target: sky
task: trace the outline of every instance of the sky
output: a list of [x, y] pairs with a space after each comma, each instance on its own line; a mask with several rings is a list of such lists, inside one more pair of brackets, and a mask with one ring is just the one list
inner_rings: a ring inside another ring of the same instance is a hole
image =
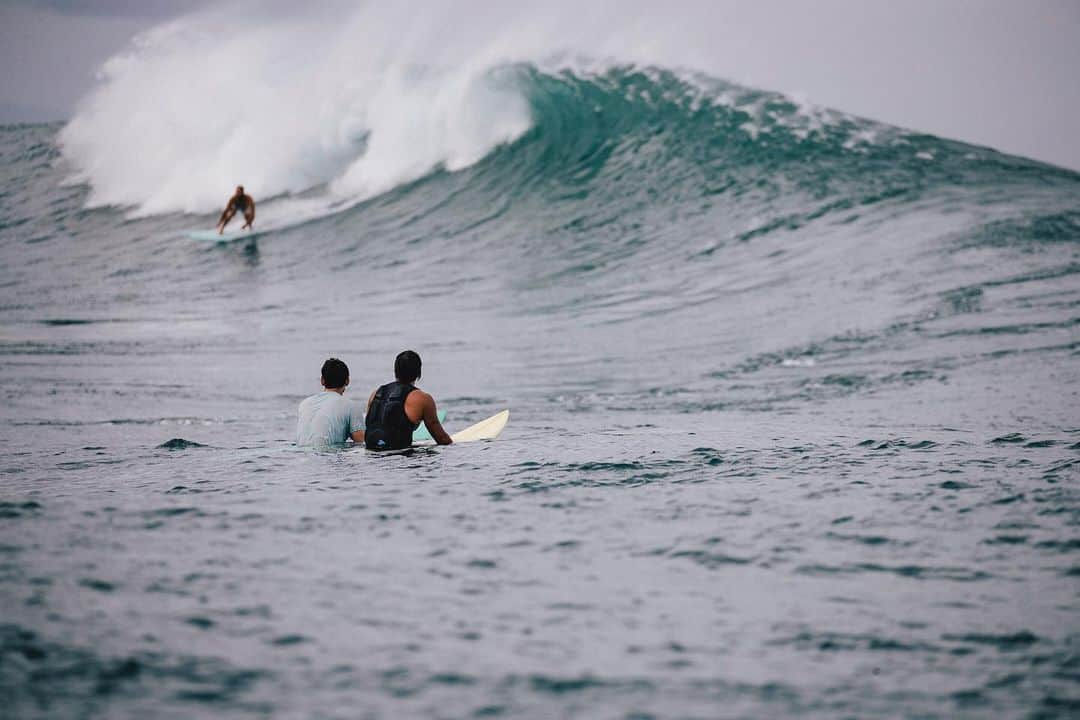
[[[621, 13], [638, 13], [658, 31], [681, 36], [693, 65], [718, 76], [760, 88], [791, 93], [812, 102], [895, 125], [978, 144], [1080, 171], [1080, 0], [695, 0], [626, 0], [616, 5]], [[170, 18], [209, 4], [212, 0], [0, 0], [0, 123], [65, 120], [93, 84], [101, 63], [125, 47], [136, 33]], [[415, 1], [419, 13], [426, 3]]]

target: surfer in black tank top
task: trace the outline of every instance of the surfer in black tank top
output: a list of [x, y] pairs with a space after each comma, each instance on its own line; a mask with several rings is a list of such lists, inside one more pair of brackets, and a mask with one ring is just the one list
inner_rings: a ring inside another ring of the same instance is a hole
[[451, 444], [452, 440], [443, 428], [437, 417], [437, 408], [433, 398], [412, 384], [420, 377], [421, 363], [419, 355], [413, 351], [407, 350], [399, 354], [395, 361], [395, 381], [379, 387], [372, 394], [369, 400], [366, 418], [364, 439], [367, 448], [373, 450], [397, 450], [411, 447], [413, 433], [423, 421], [431, 435], [439, 445]]
[[378, 387], [371, 399], [365, 421], [365, 441], [368, 449], [381, 450], [395, 450], [410, 447], [412, 442], [412, 434], [419, 426], [419, 422], [414, 422], [405, 414], [405, 402], [408, 395], [416, 389], [413, 385], [397, 381]]

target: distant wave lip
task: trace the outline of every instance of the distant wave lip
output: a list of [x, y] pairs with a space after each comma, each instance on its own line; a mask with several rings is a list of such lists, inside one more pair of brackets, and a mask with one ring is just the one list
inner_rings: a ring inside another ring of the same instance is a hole
[[216, 419], [192, 417], [168, 417], [152, 418], [117, 418], [98, 420], [35, 419], [14, 421], [10, 425], [17, 426], [42, 427], [79, 427], [133, 425], [142, 426], [165, 425], [194, 426], [206, 426], [222, 424], [228, 424], [235, 421], [231, 419]]
[[158, 449], [171, 450], [181, 450], [208, 447], [204, 444], [182, 438], [176, 437], [178, 438], [173, 438], [157, 446]]
[[887, 573], [917, 580], [934, 580], [964, 582], [976, 582], [990, 579], [994, 576], [984, 571], [961, 567], [922, 566], [913, 564], [893, 566], [864, 562], [837, 565], [813, 564], [800, 566], [794, 571], [800, 574], [822, 576], [842, 574]]
[[86, 318], [49, 318], [36, 321], [40, 324], [55, 327], [114, 323], [131, 322], [131, 320], [116, 318], [104, 318], [100, 319]]

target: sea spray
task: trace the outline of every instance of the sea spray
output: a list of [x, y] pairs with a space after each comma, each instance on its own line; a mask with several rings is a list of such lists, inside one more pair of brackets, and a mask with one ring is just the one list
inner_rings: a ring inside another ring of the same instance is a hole
[[554, 2], [528, 8], [484, 1], [424, 4], [423, 8], [333, 1], [313, 4], [233, 2], [211, 7], [150, 29], [108, 62], [59, 138], [76, 182], [89, 183], [88, 205], [125, 207], [131, 215], [210, 212], [221, 207], [223, 191], [241, 182], [261, 199], [313, 190], [326, 191], [324, 206], [355, 202], [442, 167], [452, 170], [471, 164], [496, 147], [521, 136], [533, 122], [523, 94], [504, 79], [505, 68], [525, 63], [550, 71], [601, 71], [626, 63], [690, 66], [701, 57], [684, 31], [695, 15], [709, 22], [707, 10], [670, 14], [651, 4]]

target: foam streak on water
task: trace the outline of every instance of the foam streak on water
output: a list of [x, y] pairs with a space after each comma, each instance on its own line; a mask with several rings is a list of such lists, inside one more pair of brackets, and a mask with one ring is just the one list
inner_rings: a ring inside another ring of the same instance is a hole
[[[1066, 717], [1077, 713], [1079, 364], [1080, 176], [1034, 163], [797, 104], [784, 97], [660, 67], [602, 64], [585, 73], [518, 62], [487, 67], [459, 92], [503, 93], [520, 101], [523, 126], [484, 125], [478, 153], [429, 172], [432, 154], [369, 197], [327, 188], [378, 156], [384, 126], [373, 120], [359, 154], [338, 162], [304, 197], [267, 200], [267, 208], [326, 201], [314, 218], [247, 243], [212, 245], [185, 240], [185, 229], [213, 224], [213, 215], [149, 214], [212, 207], [167, 179], [153, 193], [122, 160], [91, 168], [94, 117], [108, 117], [109, 94], [69, 126], [0, 128], [0, 618], [0, 696], [17, 717], [986, 717]], [[394, 353], [408, 346], [424, 356], [423, 387], [437, 396], [452, 431], [509, 406], [513, 417], [500, 441], [378, 458], [356, 449], [314, 454], [291, 448], [296, 403], [317, 388], [318, 365], [331, 353], [348, 361], [357, 395], [388, 379]], [[435, 111], [402, 137], [429, 136], [427, 122], [461, 109], [434, 96]], [[290, 192], [290, 171], [261, 168]], [[296, 137], [318, 138], [319, 113]], [[75, 166], [94, 184], [65, 184]], [[329, 107], [331, 124], [354, 120]]]

